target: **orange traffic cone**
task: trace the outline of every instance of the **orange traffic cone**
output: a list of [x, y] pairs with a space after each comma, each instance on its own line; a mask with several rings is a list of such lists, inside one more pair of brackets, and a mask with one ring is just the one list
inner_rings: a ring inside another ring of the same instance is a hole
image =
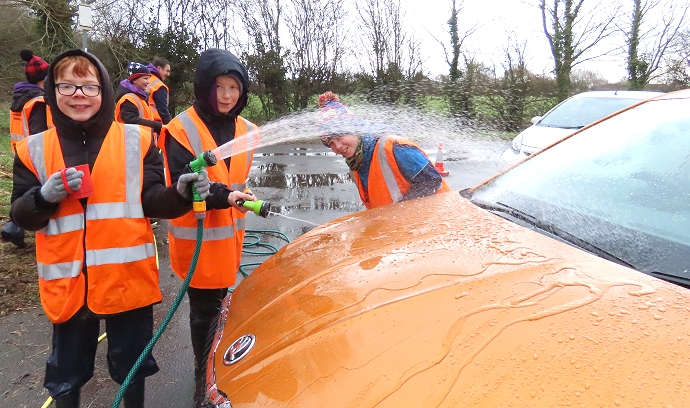
[[439, 143], [438, 148], [435, 165], [436, 170], [441, 174], [441, 176], [445, 177], [449, 175], [449, 172], [444, 169], [443, 159], [442, 152], [442, 143]]

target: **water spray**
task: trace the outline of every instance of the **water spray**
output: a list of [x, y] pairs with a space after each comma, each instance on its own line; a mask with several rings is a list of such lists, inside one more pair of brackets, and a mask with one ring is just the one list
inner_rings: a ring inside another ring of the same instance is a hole
[[[201, 174], [203, 167], [211, 167], [217, 164], [217, 156], [210, 150], [202, 153], [197, 158], [188, 164], [191, 171]], [[206, 206], [205, 200], [198, 194], [195, 186], [193, 186], [193, 208], [197, 218], [205, 218]]]

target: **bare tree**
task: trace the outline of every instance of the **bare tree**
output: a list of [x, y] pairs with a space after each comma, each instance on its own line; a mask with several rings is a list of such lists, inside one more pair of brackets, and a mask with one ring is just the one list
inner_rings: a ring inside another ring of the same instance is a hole
[[[671, 46], [678, 37], [687, 23], [690, 3], [679, 4], [674, 2], [664, 2], [660, 0], [632, 0], [633, 6], [630, 16], [629, 28], [625, 30], [626, 42], [628, 46], [627, 62], [629, 89], [634, 90], [642, 90], [653, 79], [663, 74], [660, 69], [665, 57], [669, 51]], [[660, 17], [649, 16], [656, 11], [660, 13]]]
[[287, 69], [285, 61], [286, 55], [280, 41], [279, 30], [281, 19], [282, 8], [279, 0], [258, 0], [241, 6], [241, 14], [249, 38], [248, 51], [244, 52], [243, 56], [247, 63], [247, 68], [251, 78], [250, 85], [250, 91], [256, 94], [262, 102], [261, 107], [265, 120], [273, 119], [290, 111], [286, 77]]
[[571, 87], [574, 93], [578, 93], [592, 90], [596, 88], [607, 84], [609, 82], [597, 72], [580, 69], [576, 69], [571, 72]]
[[324, 86], [328, 85], [337, 75], [345, 49], [345, 37], [347, 33], [345, 23], [347, 14], [344, 8], [344, 0], [291, 0], [293, 9], [286, 19], [289, 36], [292, 41], [292, 52], [290, 56], [290, 63], [293, 85], [293, 108], [302, 109], [307, 108], [310, 97], [324, 90]]
[[16, 5], [31, 10], [35, 17], [34, 29], [39, 38], [39, 51], [47, 58], [54, 56], [67, 49], [75, 47], [75, 23], [73, 20], [76, 10], [76, 2], [67, 0], [7, 0], [5, 6]]
[[523, 127], [525, 109], [530, 102], [530, 97], [532, 89], [531, 82], [531, 76], [526, 65], [526, 53], [527, 47], [526, 42], [517, 41], [515, 33], [508, 36], [510, 44], [503, 48], [503, 60], [500, 67], [501, 75], [495, 79], [495, 87], [491, 90], [488, 100], [489, 105], [497, 112], [501, 128], [507, 131], [517, 131]]
[[584, 11], [583, 6], [586, 0], [539, 0], [539, 7], [541, 11], [543, 31], [549, 42], [554, 62], [554, 71], [556, 78], [558, 100], [564, 100], [569, 96], [570, 88], [570, 75], [574, 66], [585, 61], [597, 58], [609, 52], [594, 53], [600, 43], [614, 33], [614, 25], [619, 9], [609, 2], [599, 1], [595, 4], [593, 0], [587, 0], [587, 5], [594, 4], [588, 9]]
[[367, 51], [369, 66], [369, 71], [375, 85], [387, 95], [384, 99], [388, 102], [398, 101], [404, 93], [402, 91], [403, 82], [411, 79], [421, 72], [422, 63], [418, 56], [420, 41], [404, 30], [404, 13], [401, 8], [400, 0], [362, 0], [355, 4], [358, 15], [358, 27], [363, 35], [361, 41]]
[[[451, 15], [448, 21], [450, 40], [450, 52], [447, 50], [445, 42], [435, 38], [443, 48], [446, 61], [449, 66], [449, 73], [445, 89], [449, 102], [450, 113], [454, 116], [471, 116], [473, 111], [471, 99], [472, 95], [467, 94], [464, 90], [471, 88], [471, 71], [476, 65], [472, 58], [463, 55], [463, 45], [467, 38], [475, 32], [481, 25], [476, 24], [464, 30], [460, 30], [459, 15], [463, 6], [463, 0], [451, 0]], [[460, 66], [460, 61], [461, 55], [465, 60], [465, 66], [467, 69], [464, 76]]]
[[667, 69], [664, 75], [665, 82], [670, 88], [670, 90], [678, 90], [690, 87], [690, 28], [689, 28], [680, 33], [673, 45], [674, 50], [673, 55], [669, 60]]

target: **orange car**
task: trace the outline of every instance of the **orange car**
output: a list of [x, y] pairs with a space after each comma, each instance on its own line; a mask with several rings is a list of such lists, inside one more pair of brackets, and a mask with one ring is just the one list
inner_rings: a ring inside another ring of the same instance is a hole
[[210, 360], [208, 395], [221, 407], [673, 407], [690, 406], [690, 106], [690, 89], [649, 101], [581, 131], [474, 188], [400, 203], [342, 217], [311, 231], [280, 250], [240, 284], [228, 303]]

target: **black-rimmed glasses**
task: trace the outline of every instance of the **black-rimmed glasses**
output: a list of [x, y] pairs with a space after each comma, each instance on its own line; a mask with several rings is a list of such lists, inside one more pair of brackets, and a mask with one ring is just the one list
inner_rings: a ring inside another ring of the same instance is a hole
[[82, 85], [80, 86], [72, 84], [66, 83], [59, 83], [54, 85], [60, 95], [67, 96], [71, 96], [75, 94], [77, 90], [81, 90], [84, 95], [88, 97], [95, 97], [99, 95], [101, 91], [101, 86], [97, 85]]

